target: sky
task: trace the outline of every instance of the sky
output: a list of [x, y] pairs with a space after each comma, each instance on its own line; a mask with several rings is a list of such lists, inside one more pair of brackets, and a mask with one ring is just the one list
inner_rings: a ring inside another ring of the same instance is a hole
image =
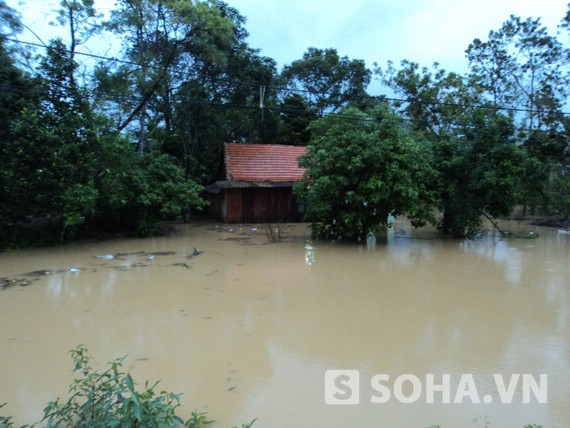
[[226, 0], [248, 19], [246, 26], [250, 34], [250, 46], [262, 49], [262, 54], [274, 58], [282, 66], [302, 57], [308, 47], [327, 48], [336, 48], [341, 56], [357, 59], [364, 59], [369, 67], [375, 62], [384, 66], [389, 59], [395, 62], [406, 59], [425, 65], [430, 65], [435, 61], [440, 62], [447, 70], [460, 72], [467, 69], [464, 51], [475, 38], [485, 39], [490, 30], [498, 30], [511, 14], [525, 18], [539, 18], [554, 31], [568, 10], [569, 0], [322, 0]]
[[[438, 62], [447, 70], [462, 73], [468, 71], [464, 51], [475, 38], [486, 39], [490, 30], [498, 30], [511, 14], [525, 18], [538, 18], [555, 34], [558, 26], [568, 9], [569, 0], [329, 0], [224, 0], [247, 18], [246, 28], [250, 34], [249, 47], [260, 49], [262, 55], [270, 57], [277, 61], [279, 70], [284, 66], [302, 57], [309, 47], [323, 48], [335, 48], [341, 56], [364, 60], [370, 69], [375, 62], [384, 67], [389, 59], [397, 64], [405, 58], [425, 66]], [[7, 0], [8, 4], [24, 14], [24, 22], [45, 40], [49, 40], [56, 30], [47, 24], [58, 0]], [[113, 6], [114, 0], [95, 0], [95, 5], [103, 11], [107, 11]], [[38, 41], [30, 34], [22, 34], [21, 40]], [[104, 45], [101, 51], [92, 53], [104, 54]]]

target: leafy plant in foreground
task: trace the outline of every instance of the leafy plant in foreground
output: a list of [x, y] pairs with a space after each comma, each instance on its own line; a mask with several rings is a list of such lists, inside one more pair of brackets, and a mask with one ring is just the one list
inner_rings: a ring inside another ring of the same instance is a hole
[[[79, 345], [70, 352], [74, 361], [74, 372], [82, 374], [70, 386], [71, 397], [65, 402], [60, 402], [59, 398], [45, 407], [43, 420], [35, 424], [23, 426], [19, 428], [33, 428], [39, 425], [48, 427], [103, 428], [115, 427], [124, 428], [158, 428], [175, 427], [204, 428], [214, 421], [207, 419], [205, 412], [192, 411], [191, 419], [184, 421], [176, 414], [176, 410], [180, 405], [180, 395], [164, 391], [156, 392], [157, 381], [151, 387], [147, 381], [142, 391], [137, 390], [130, 374], [122, 372], [122, 363], [126, 357], [119, 358], [109, 363], [109, 367], [103, 373], [94, 369], [89, 365], [90, 358], [84, 345]], [[14, 428], [13, 417], [0, 416], [0, 428]], [[257, 419], [242, 425], [241, 428], [251, 428]], [[6, 404], [0, 404], [0, 408]]]
[[[0, 415], [0, 428], [9, 428], [13, 427], [13, 422], [12, 420], [13, 418], [9, 416], [4, 416]], [[6, 405], [6, 403], [2, 403], [4, 404], [0, 404], [0, 409]]]
[[70, 386], [71, 397], [65, 402], [56, 401], [48, 403], [44, 411], [44, 420], [48, 427], [70, 426], [81, 427], [171, 427], [184, 425], [195, 428], [201, 428], [210, 423], [203, 413], [194, 412], [191, 419], [185, 422], [174, 413], [179, 406], [180, 395], [164, 391], [156, 392], [157, 382], [152, 385], [146, 382], [143, 391], [138, 391], [130, 374], [122, 372], [122, 364], [125, 357], [119, 358], [109, 363], [109, 368], [102, 372], [93, 369], [89, 364], [90, 358], [87, 350], [82, 344], [70, 351], [74, 362], [74, 372], [82, 374]]

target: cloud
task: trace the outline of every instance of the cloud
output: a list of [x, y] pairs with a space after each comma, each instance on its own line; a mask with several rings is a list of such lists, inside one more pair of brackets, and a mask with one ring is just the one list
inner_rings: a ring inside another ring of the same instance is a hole
[[384, 65], [389, 60], [397, 61], [407, 59], [429, 66], [436, 60], [449, 70], [464, 72], [467, 66], [464, 51], [475, 37], [485, 39], [490, 30], [499, 28], [512, 14], [523, 17], [542, 17], [543, 23], [555, 28], [567, 11], [567, 0], [454, 0], [353, 0], [346, 2], [331, 2], [327, 0], [274, 0], [270, 1], [250, 0], [229, 0], [227, 1], [249, 19], [246, 26], [251, 35], [250, 46], [262, 49], [262, 54], [273, 58], [282, 66], [300, 58], [309, 47], [336, 48], [341, 55], [365, 60], [370, 67], [374, 61]]
[[[396, 63], [405, 58], [429, 67], [435, 60], [450, 71], [465, 72], [467, 67], [464, 51], [475, 38], [486, 38], [490, 30], [497, 29], [513, 14], [522, 17], [541, 17], [543, 24], [547, 25], [554, 31], [568, 10], [568, 0], [355, 0], [337, 2], [329, 0], [225, 0], [247, 18], [246, 28], [250, 33], [249, 43], [251, 47], [261, 49], [261, 54], [275, 59], [280, 67], [301, 58], [309, 47], [326, 48], [336, 48], [341, 56], [365, 60], [370, 68], [375, 61], [383, 67], [389, 59]], [[58, 8], [59, 0], [26, 0], [19, 8], [26, 17], [26, 22], [46, 41], [61, 29], [48, 26], [45, 18]], [[96, 7], [103, 12], [108, 13], [114, 2], [110, 0], [95, 0]], [[7, 0], [14, 7], [18, 7], [18, 0]]]

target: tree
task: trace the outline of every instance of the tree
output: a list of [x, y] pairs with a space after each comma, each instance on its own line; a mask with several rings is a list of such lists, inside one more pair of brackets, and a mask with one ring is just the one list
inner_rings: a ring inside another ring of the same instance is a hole
[[191, 210], [199, 210], [205, 206], [205, 201], [199, 196], [203, 188], [194, 181], [186, 178], [182, 169], [176, 165], [168, 155], [152, 153], [138, 154], [129, 142], [116, 137], [104, 140], [100, 161], [105, 167], [98, 175], [98, 188], [101, 196], [97, 202], [97, 216], [95, 224], [99, 230], [146, 235], [153, 233], [155, 221], [162, 219], [175, 219], [181, 215], [185, 215]]
[[529, 204], [533, 210], [537, 204], [548, 211], [548, 183], [553, 170], [551, 164], [559, 165], [558, 171], [563, 171], [568, 145], [566, 119], [562, 111], [568, 95], [568, 57], [561, 43], [554, 37], [550, 35], [539, 19], [522, 19], [512, 15], [499, 30], [490, 32], [487, 42], [476, 39], [470, 44], [466, 52], [470, 65], [472, 77], [495, 106], [510, 109], [511, 115], [518, 124], [519, 139], [529, 156], [536, 158], [539, 162], [531, 162], [527, 165], [526, 176], [533, 181], [521, 194], [525, 209]]
[[95, 153], [97, 149], [97, 138], [92, 128], [90, 109], [83, 93], [74, 83], [72, 76], [76, 66], [61, 40], [55, 40], [48, 46], [47, 55], [41, 62], [42, 75], [37, 78], [38, 84], [44, 92], [36, 104], [24, 107], [18, 119], [12, 122], [13, 137], [7, 144], [5, 150], [5, 191], [10, 197], [9, 217], [14, 221], [30, 220], [43, 222], [57, 230], [62, 241], [67, 228], [83, 224], [89, 215], [93, 215], [97, 193], [94, 184]]
[[3, 40], [5, 37], [5, 35], [17, 32], [21, 30], [22, 24], [21, 26], [20, 15], [14, 9], [8, 6], [4, 0], [0, 0], [0, 33]]
[[68, 28], [69, 34], [69, 50], [71, 54], [71, 59], [75, 62], [75, 55], [77, 47], [84, 44], [95, 34], [101, 29], [98, 20], [103, 16], [97, 12], [94, 5], [94, 0], [60, 0], [60, 8], [57, 12], [57, 24]]
[[25, 107], [18, 119], [13, 122], [14, 138], [6, 144], [3, 175], [5, 184], [4, 189], [10, 200], [5, 217], [22, 228], [26, 222], [32, 228], [44, 230], [47, 239], [57, 236], [62, 240], [71, 232], [90, 231], [95, 225], [98, 231], [108, 230], [149, 234], [157, 220], [174, 217], [205, 205], [199, 194], [202, 188], [195, 182], [184, 177], [184, 171], [174, 164], [169, 156], [162, 154], [137, 154], [131, 141], [115, 132], [102, 132], [99, 126], [102, 119], [92, 114], [89, 102], [82, 88], [77, 87], [72, 77], [75, 66], [70, 53], [61, 40], [53, 40], [41, 65], [42, 76], [36, 77], [44, 95], [36, 103]]
[[0, 245], [5, 244], [9, 234], [7, 227], [17, 216], [14, 204], [17, 200], [11, 190], [11, 182], [22, 172], [11, 169], [11, 152], [17, 138], [14, 132], [14, 124], [21, 120], [23, 108], [28, 105], [37, 105], [38, 88], [29, 76], [22, 72], [16, 65], [10, 48], [6, 44], [5, 35], [18, 29], [19, 23], [17, 16], [14, 11], [6, 6], [4, 2], [0, 2], [0, 117], [2, 117], [3, 125], [0, 129], [0, 202]]
[[191, 80], [194, 72], [202, 63], [210, 65], [225, 63], [228, 47], [232, 45], [234, 34], [231, 20], [223, 16], [215, 1], [136, 0], [121, 0], [106, 27], [115, 33], [123, 36], [125, 49], [124, 56], [131, 64], [123, 64], [115, 70], [107, 66], [102, 66], [99, 71], [99, 76], [107, 87], [102, 92], [114, 91], [115, 108], [121, 113], [116, 127], [120, 131], [131, 129], [138, 137], [139, 152], [145, 152], [149, 125], [162, 126], [170, 133], [172, 129], [172, 121], [174, 110], [173, 98], [178, 88], [186, 81]]
[[462, 237], [475, 235], [481, 229], [481, 216], [507, 215], [513, 207], [521, 188], [520, 183], [526, 163], [524, 152], [516, 145], [515, 130], [512, 119], [499, 113], [493, 105], [485, 104], [478, 89], [469, 79], [453, 73], [449, 73], [435, 65], [432, 71], [413, 62], [403, 61], [401, 69], [397, 70], [390, 64], [387, 71], [378, 70], [384, 81], [405, 100], [396, 104], [418, 138], [432, 142], [434, 157], [434, 166], [440, 174], [438, 206], [442, 216], [438, 224], [443, 232]]
[[481, 231], [483, 217], [489, 218], [509, 215], [517, 201], [518, 193], [521, 188], [523, 174], [526, 161], [525, 153], [515, 144], [513, 123], [510, 118], [488, 110], [478, 109], [466, 117], [467, 122], [461, 125], [456, 136], [435, 145], [435, 158], [442, 177], [442, 185], [440, 189], [441, 201], [440, 209], [443, 215], [438, 226], [445, 233], [449, 233], [459, 237], [474, 237]]
[[301, 145], [305, 146], [309, 143], [310, 135], [308, 128], [312, 121], [318, 118], [314, 111], [310, 110], [304, 97], [299, 94], [293, 94], [286, 97], [283, 101], [280, 108], [282, 121], [280, 141], [284, 144], [295, 145]]
[[248, 34], [243, 27], [245, 20], [235, 9], [222, 2], [217, 2], [221, 15], [233, 23], [233, 43], [227, 47], [224, 62], [213, 62], [197, 56], [187, 80], [182, 83], [176, 93], [176, 103], [174, 113], [174, 123], [178, 138], [169, 142], [169, 152], [177, 155], [189, 175], [198, 178], [202, 184], [206, 184], [217, 178], [223, 165], [222, 158], [223, 142], [227, 141], [257, 143], [277, 143], [280, 116], [275, 112], [278, 104], [277, 92], [275, 88], [276, 65], [274, 60], [259, 55], [259, 51], [249, 47], [246, 40]]
[[300, 60], [294, 61], [291, 65], [284, 67], [281, 77], [287, 88], [295, 92], [301, 92], [310, 108], [320, 116], [328, 112], [336, 112], [350, 103], [357, 105], [360, 99], [367, 95], [366, 90], [371, 78], [371, 72], [367, 69], [363, 60], [351, 60], [347, 57], [340, 57], [335, 49], [325, 49], [309, 48]]
[[[7, 6], [3, 1], [0, 1], [0, 117], [2, 117], [5, 126], [0, 127], [0, 153], [2, 153], [4, 143], [11, 138], [10, 123], [18, 116], [23, 105], [34, 96], [34, 89], [31, 80], [16, 66], [15, 61], [10, 50], [6, 44], [6, 35], [12, 32], [18, 31], [20, 27], [19, 18], [15, 11]], [[0, 156], [0, 163], [4, 157]]]
[[276, 74], [275, 61], [260, 55], [246, 44], [245, 18], [235, 9], [221, 1], [125, 0], [120, 3], [107, 27], [114, 32], [123, 35], [125, 42], [125, 58], [132, 63], [118, 66], [100, 65], [95, 73], [98, 83], [97, 100], [99, 111], [117, 116], [117, 130], [137, 136], [139, 152], [159, 151], [173, 155], [188, 177], [192, 177], [205, 184], [215, 178], [221, 161], [223, 141], [274, 142], [278, 137], [279, 116], [272, 110], [278, 103], [273, 81]]
[[296, 191], [301, 199], [307, 202], [306, 219], [312, 223], [312, 232], [318, 239], [362, 239], [371, 234], [376, 234], [387, 226], [388, 215], [406, 214], [417, 227], [434, 220], [431, 209], [436, 200], [432, 184], [439, 179], [432, 166], [430, 149], [427, 144], [418, 144], [402, 126], [399, 118], [384, 105], [368, 115], [354, 108], [346, 108], [341, 112], [355, 116], [356, 120], [329, 116], [316, 121], [311, 127], [312, 138], [307, 148], [307, 154], [300, 158], [299, 164], [307, 170], [304, 180], [297, 184]]
[[567, 94], [567, 77], [563, 72], [565, 65], [563, 46], [555, 37], [549, 35], [546, 27], [542, 26], [539, 19], [522, 19], [513, 15], [500, 29], [489, 33], [488, 41], [474, 40], [466, 51], [473, 77], [489, 95], [493, 105], [505, 108], [520, 109], [524, 114], [522, 124], [529, 130], [540, 129], [548, 124], [559, 111]]

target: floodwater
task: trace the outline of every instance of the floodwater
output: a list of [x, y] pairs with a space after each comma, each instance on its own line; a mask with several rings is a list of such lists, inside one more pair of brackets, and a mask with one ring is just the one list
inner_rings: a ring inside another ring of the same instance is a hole
[[[160, 380], [159, 389], [182, 393], [180, 415], [188, 418], [193, 410], [204, 411], [217, 422], [209, 426], [228, 428], [257, 418], [254, 428], [372, 427], [423, 428], [439, 423], [444, 428], [482, 427], [519, 428], [531, 423], [557, 428], [570, 427], [570, 235], [553, 230], [503, 222], [503, 226], [524, 236], [530, 231], [540, 234], [538, 239], [503, 239], [492, 237], [474, 241], [448, 240], [429, 230], [411, 231], [405, 222], [398, 222], [386, 239], [365, 245], [312, 242], [304, 225], [282, 226], [283, 241], [270, 244], [263, 226], [181, 225], [175, 236], [84, 243], [46, 249], [0, 252], [0, 276], [6, 288], [0, 291], [0, 403], [7, 402], [0, 414], [13, 416], [17, 424], [37, 422], [47, 401], [68, 397], [67, 388], [73, 377], [69, 349], [85, 343], [97, 368], [104, 368], [107, 361], [126, 355], [125, 365], [138, 383]], [[358, 389], [354, 377], [337, 377], [327, 370], [358, 370]], [[499, 375], [505, 384], [498, 385], [493, 375]]]

